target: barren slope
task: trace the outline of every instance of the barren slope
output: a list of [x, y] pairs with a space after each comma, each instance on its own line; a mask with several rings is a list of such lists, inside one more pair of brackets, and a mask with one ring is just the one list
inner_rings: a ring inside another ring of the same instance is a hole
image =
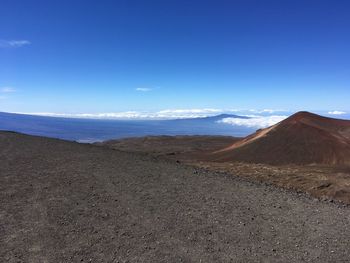
[[130, 152], [146, 153], [151, 154], [154, 156], [165, 156], [172, 159], [183, 160], [202, 158], [207, 154], [221, 149], [230, 145], [240, 140], [240, 138], [225, 136], [209, 136], [199, 135], [191, 136], [154, 136], [138, 137], [115, 140], [110, 140], [100, 143], [95, 143], [98, 145], [107, 146], [111, 148], [123, 151]]
[[300, 112], [295, 114], [283, 121], [271, 127], [261, 130], [226, 148], [216, 152], [207, 158], [215, 161], [240, 161], [257, 163], [278, 164], [350, 164], [350, 121], [328, 118], [305, 112]]
[[148, 156], [121, 152], [101, 147], [4, 132], [0, 132], [0, 262], [305, 262], [347, 262], [350, 256], [349, 248], [350, 210], [332, 203], [321, 202], [269, 186], [254, 183], [229, 175], [207, 172], [178, 164], [170, 161], [159, 160]]

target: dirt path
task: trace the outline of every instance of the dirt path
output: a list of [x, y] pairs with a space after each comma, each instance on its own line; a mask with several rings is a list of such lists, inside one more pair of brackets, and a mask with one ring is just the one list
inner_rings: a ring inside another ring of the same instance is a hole
[[106, 148], [8, 133], [0, 133], [0, 262], [304, 262], [348, 262], [350, 255], [350, 209], [331, 203], [321, 202], [269, 186], [250, 182], [235, 176], [201, 171], [171, 161], [159, 160], [147, 156], [120, 152]]

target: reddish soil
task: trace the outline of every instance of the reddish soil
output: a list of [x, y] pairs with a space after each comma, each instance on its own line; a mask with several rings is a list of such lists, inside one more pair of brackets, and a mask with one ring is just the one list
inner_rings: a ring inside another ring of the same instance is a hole
[[207, 160], [212, 161], [219, 162], [240, 161], [252, 163], [261, 163], [277, 165], [296, 164], [326, 164], [337, 165], [350, 164], [350, 121], [328, 118], [306, 112], [298, 112], [285, 120], [275, 125], [265, 129], [260, 130], [253, 134], [219, 151], [208, 155]]

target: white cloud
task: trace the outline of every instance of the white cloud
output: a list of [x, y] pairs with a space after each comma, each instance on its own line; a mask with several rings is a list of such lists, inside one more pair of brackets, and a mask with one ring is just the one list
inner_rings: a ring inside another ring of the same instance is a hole
[[16, 92], [16, 89], [12, 87], [2, 87], [1, 89], [0, 87], [0, 92], [3, 93], [11, 93]]
[[245, 126], [251, 128], [265, 128], [273, 125], [287, 118], [288, 116], [275, 115], [273, 116], [255, 116], [249, 119], [229, 118], [225, 118], [219, 121], [219, 122], [233, 125], [241, 126]]
[[170, 109], [158, 111], [156, 114], [161, 118], [192, 118], [205, 117], [214, 115], [222, 113], [223, 111], [222, 109], [206, 108], [202, 109]]
[[162, 113], [215, 113], [224, 111], [221, 109], [209, 108], [205, 108], [203, 109], [170, 109], [159, 111]]
[[136, 88], [135, 90], [137, 91], [144, 92], [152, 91], [152, 88]]
[[16, 92], [16, 90], [14, 88], [10, 87], [4, 87], [0, 88], [0, 99], [0, 100], [4, 100], [8, 98], [9, 97], [1, 95], [2, 94], [4, 94]]
[[[107, 119], [173, 119], [190, 118], [194, 118], [205, 117], [219, 114], [223, 112], [222, 110], [218, 109], [212, 109], [208, 108], [206, 109], [170, 109], [153, 112], [131, 111], [120, 112], [102, 113], [58, 113], [44, 112], [22, 113], [23, 114], [37, 115], [46, 116], [56, 117], [77, 118], [84, 118]], [[20, 111], [16, 113], [21, 113]]]
[[18, 48], [27, 45], [31, 44], [31, 42], [27, 40], [0, 40], [0, 48]]
[[336, 111], [332, 111], [328, 112], [328, 114], [335, 115], [342, 115], [347, 113], [343, 111], [339, 111], [335, 110]]
[[264, 109], [260, 110], [256, 109], [251, 109], [247, 111], [259, 114], [265, 113], [272, 114], [278, 112], [287, 112], [287, 110], [279, 109]]
[[141, 119], [147, 117], [147, 115], [134, 111], [129, 111], [125, 112], [107, 113], [60, 113], [44, 112], [40, 112], [26, 113], [16, 112], [22, 114], [36, 115], [45, 116], [55, 117], [76, 118], [85, 118], [106, 119]]
[[[56, 117], [77, 118], [105, 119], [155, 119], [175, 119], [194, 118], [198, 118], [218, 115], [224, 113], [240, 112], [240, 110], [229, 110], [214, 108], [195, 108], [191, 109], [168, 109], [157, 111], [127, 111], [121, 112], [99, 113], [59, 113], [45, 112], [23, 113], [26, 114], [48, 116]], [[248, 115], [238, 114], [241, 116], [253, 117], [252, 118], [255, 123], [245, 123], [240, 124], [241, 122], [235, 125], [257, 126], [258, 125], [253, 124], [258, 122], [257, 118], [261, 124], [264, 121], [267, 123], [268, 117], [267, 116], [263, 117], [257, 114], [252, 114]], [[271, 116], [269, 124], [276, 120], [276, 116]], [[230, 121], [226, 119], [232, 119], [227, 117], [225, 120], [226, 123], [230, 123]], [[233, 118], [233, 120], [243, 120], [241, 119], [237, 119]]]

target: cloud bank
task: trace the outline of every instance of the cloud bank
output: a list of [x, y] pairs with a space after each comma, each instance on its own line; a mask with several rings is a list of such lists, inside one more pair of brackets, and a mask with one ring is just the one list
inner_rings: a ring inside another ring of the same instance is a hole
[[335, 115], [342, 115], [347, 113], [343, 111], [339, 111], [335, 110], [336, 111], [332, 111], [328, 112], [328, 114]]
[[[153, 112], [128, 111], [122, 112], [100, 113], [55, 113], [45, 112], [27, 113], [25, 114], [56, 117], [73, 118], [105, 119], [128, 120], [156, 120], [175, 119], [194, 118], [198, 118], [212, 116], [220, 114], [227, 111], [221, 109], [207, 108], [205, 109], [170, 109]], [[262, 116], [256, 115], [247, 115], [251, 119], [229, 118], [224, 118], [217, 122], [237, 126], [243, 126], [251, 128], [264, 128], [275, 124], [283, 120], [289, 116], [283, 115]]]
[[17, 48], [32, 44], [31, 43], [31, 42], [27, 40], [0, 40], [0, 48]]
[[17, 112], [17, 113], [33, 115], [48, 116], [54, 117], [77, 118], [84, 118], [107, 119], [174, 119], [193, 118], [197, 118], [210, 116], [222, 113], [224, 111], [220, 109], [204, 108], [206, 109], [169, 109], [153, 112], [131, 111], [118, 112], [104, 113], [62, 113], [40, 112], [25, 113]]
[[266, 113], [271, 114], [278, 112], [286, 112], [286, 110], [280, 109], [265, 109], [261, 110], [253, 109], [249, 109], [251, 110], [247, 110], [250, 112], [260, 114]]
[[[98, 113], [64, 113], [42, 112], [15, 112], [21, 114], [25, 114], [47, 116], [55, 117], [76, 118], [108, 119], [160, 119], [174, 119], [195, 118], [199, 118], [213, 116], [225, 113], [230, 114], [235, 114], [242, 116], [251, 117], [252, 122], [245, 121], [241, 122], [236, 122], [236, 125], [248, 125], [254, 127], [263, 126], [262, 122], [269, 124], [286, 117], [276, 114], [273, 116], [267, 115], [267, 110], [248, 110], [230, 109], [208, 108], [193, 108], [191, 109], [168, 109], [156, 111], [126, 111], [120, 112]], [[223, 123], [233, 124], [237, 119], [229, 120], [232, 118], [226, 118]], [[262, 123], [258, 125], [253, 123]], [[271, 112], [275, 112], [272, 109]]]
[[217, 122], [229, 124], [237, 126], [243, 126], [253, 128], [265, 128], [273, 125], [287, 118], [289, 116], [279, 115], [275, 115], [271, 116], [254, 116], [249, 119], [229, 118], [225, 118]]

